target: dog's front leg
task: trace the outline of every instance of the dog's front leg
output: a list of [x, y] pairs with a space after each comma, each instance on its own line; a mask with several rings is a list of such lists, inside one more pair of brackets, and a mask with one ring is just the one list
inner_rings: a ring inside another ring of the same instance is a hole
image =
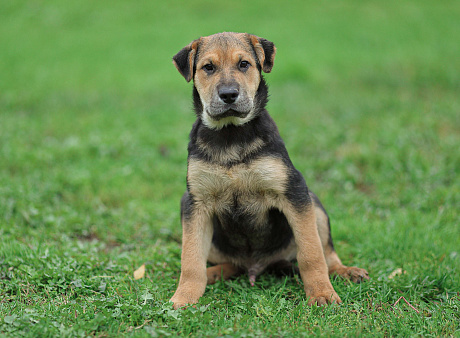
[[316, 305], [323, 305], [333, 303], [341, 303], [341, 300], [335, 291], [329, 279], [328, 270], [320, 240], [316, 224], [316, 216], [312, 205], [308, 205], [302, 208], [294, 207], [290, 203], [286, 209], [285, 214], [292, 228], [297, 246], [297, 258], [300, 274], [303, 282], [306, 295], [309, 299], [308, 305], [318, 304]]
[[211, 217], [205, 213], [196, 211], [189, 216], [182, 219], [183, 236], [182, 241], [181, 268], [181, 273], [178, 287], [175, 293], [171, 299], [175, 310], [186, 305], [197, 303], [199, 299], [204, 293], [207, 282], [206, 264], [211, 244], [213, 231], [212, 222]]

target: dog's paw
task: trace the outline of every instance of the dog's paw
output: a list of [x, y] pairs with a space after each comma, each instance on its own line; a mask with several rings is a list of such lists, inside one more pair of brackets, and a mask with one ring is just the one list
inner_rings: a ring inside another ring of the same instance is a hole
[[180, 309], [181, 308], [186, 308], [188, 304], [186, 303], [177, 302], [173, 302], [173, 309], [176, 310]]
[[338, 268], [334, 271], [333, 271], [332, 275], [336, 275], [349, 280], [355, 283], [360, 283], [366, 280], [369, 280], [369, 276], [368, 272], [364, 269], [356, 267], [351, 267], [343, 266], [339, 268]]
[[180, 309], [184, 310], [190, 307], [195, 308], [197, 308], [196, 305], [191, 304], [187, 303], [173, 303], [173, 309], [176, 310]]
[[368, 272], [364, 269], [356, 267], [349, 267], [348, 270], [348, 277], [352, 282], [356, 283], [360, 283], [366, 280], [370, 280]]
[[187, 302], [173, 301], [171, 298], [170, 302], [171, 300], [173, 303], [173, 309], [176, 310], [181, 309], [185, 309], [191, 307], [196, 308], [196, 304], [195, 306], [194, 303]]
[[173, 309], [176, 310], [181, 308], [184, 309], [190, 306], [194, 306], [192, 305], [198, 302], [196, 301], [191, 301], [188, 299], [184, 297], [179, 297], [175, 295], [169, 301], [173, 303]]
[[332, 290], [333, 291], [326, 292], [322, 292], [322, 293], [310, 296], [308, 303], [309, 307], [315, 305], [320, 306], [332, 304], [339, 304], [342, 302], [340, 298], [336, 292]]

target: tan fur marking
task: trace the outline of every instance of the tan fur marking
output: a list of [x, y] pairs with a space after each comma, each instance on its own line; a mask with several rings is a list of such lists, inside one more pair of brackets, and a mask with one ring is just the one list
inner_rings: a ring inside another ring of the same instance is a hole
[[245, 206], [249, 212], [255, 216], [261, 215], [270, 208], [278, 205], [279, 196], [283, 194], [286, 188], [287, 180], [286, 168], [280, 159], [268, 157], [255, 160], [249, 164], [241, 164], [235, 165], [230, 168], [193, 159], [189, 159], [188, 170], [188, 179], [190, 191], [195, 199], [196, 207], [205, 210], [209, 214], [230, 211], [234, 201], [233, 200], [235, 193], [238, 197], [239, 204]]
[[171, 300], [175, 309], [190, 304], [196, 303], [203, 294], [207, 283], [206, 265], [206, 261], [211, 245], [213, 231], [212, 222], [209, 216], [197, 210], [192, 215], [191, 220], [183, 222], [182, 252], [181, 257], [181, 274], [178, 287]]

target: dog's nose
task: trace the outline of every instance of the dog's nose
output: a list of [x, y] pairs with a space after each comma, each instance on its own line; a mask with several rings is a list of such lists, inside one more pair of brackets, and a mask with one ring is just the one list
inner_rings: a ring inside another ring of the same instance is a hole
[[238, 97], [239, 95], [239, 89], [233, 86], [223, 86], [219, 88], [218, 93], [219, 96], [222, 101], [228, 104], [234, 103]]

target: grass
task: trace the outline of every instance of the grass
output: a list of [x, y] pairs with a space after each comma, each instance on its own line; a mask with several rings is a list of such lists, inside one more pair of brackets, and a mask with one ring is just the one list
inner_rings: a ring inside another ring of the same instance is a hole
[[[72, 3], [6, 0], [0, 3], [0, 249], [0, 334], [8, 336], [113, 336], [125, 334], [137, 336], [296, 336], [301, 335], [460, 336], [460, 281], [459, 256], [460, 154], [460, 45], [458, 41], [460, 5], [455, 1], [316, 2], [294, 1], [214, 2], [105, 2], [81, 1]], [[279, 127], [293, 161], [331, 214], [336, 249], [345, 263], [368, 268], [372, 281], [361, 285], [332, 281], [344, 304], [325, 308], [308, 308], [299, 278], [280, 279], [265, 273], [251, 289], [245, 276], [209, 287], [197, 307], [175, 312], [168, 301], [175, 289], [180, 269], [180, 242], [179, 201], [185, 186], [187, 136], [194, 119], [191, 109], [191, 89], [171, 64], [171, 56], [196, 37], [222, 31], [248, 31], [274, 41], [279, 48], [273, 73], [266, 76], [271, 92], [269, 110]], [[146, 263], [146, 278], [134, 281], [133, 270]], [[402, 295], [418, 312], [401, 300], [395, 304]], [[404, 273], [389, 277], [399, 267]]]

